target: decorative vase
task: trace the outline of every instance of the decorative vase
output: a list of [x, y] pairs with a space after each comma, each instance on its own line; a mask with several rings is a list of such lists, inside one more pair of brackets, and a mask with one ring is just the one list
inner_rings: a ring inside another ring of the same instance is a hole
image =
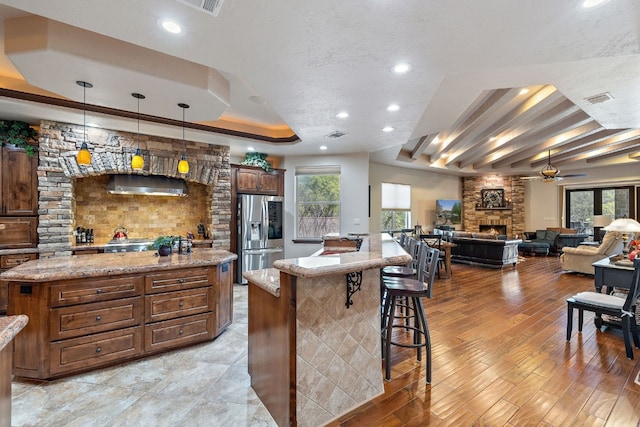
[[161, 256], [167, 256], [171, 254], [172, 252], [172, 247], [168, 245], [163, 245], [158, 248], [158, 254]]

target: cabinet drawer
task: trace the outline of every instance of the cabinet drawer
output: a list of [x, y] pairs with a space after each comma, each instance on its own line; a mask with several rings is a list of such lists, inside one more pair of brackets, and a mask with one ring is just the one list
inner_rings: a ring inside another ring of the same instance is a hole
[[119, 277], [111, 279], [82, 279], [70, 281], [58, 282], [51, 285], [50, 290], [51, 306], [54, 307], [110, 300], [122, 298], [138, 296], [142, 294], [142, 287], [143, 279], [140, 277]]
[[50, 340], [64, 339], [127, 327], [141, 325], [143, 316], [143, 297], [136, 297], [119, 300], [57, 308], [51, 310], [50, 331]]
[[208, 286], [213, 283], [213, 268], [198, 268], [179, 270], [164, 273], [152, 274], [145, 275], [145, 289], [147, 294], [173, 291]]
[[213, 338], [213, 313], [206, 313], [197, 315], [176, 319], [154, 323], [145, 327], [145, 352], [151, 352], [158, 351], [193, 343], [207, 340]]
[[54, 342], [50, 346], [50, 376], [56, 375], [71, 371], [80, 371], [138, 356], [143, 353], [143, 332], [141, 327], [134, 327], [120, 330], [97, 334], [84, 337]]
[[145, 304], [146, 322], [153, 322], [202, 313], [212, 311], [215, 303], [213, 297], [213, 291], [212, 287], [207, 287], [181, 291], [145, 296]]
[[31, 260], [35, 260], [37, 258], [37, 254], [33, 253], [28, 254], [18, 254], [4, 255], [0, 256], [0, 268], [5, 269], [12, 268]]

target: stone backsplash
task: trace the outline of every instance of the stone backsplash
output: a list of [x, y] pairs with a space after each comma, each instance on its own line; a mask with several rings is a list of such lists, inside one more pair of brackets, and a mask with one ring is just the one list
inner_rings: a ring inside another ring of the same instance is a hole
[[206, 186], [192, 182], [187, 182], [189, 193], [188, 197], [168, 197], [110, 194], [105, 190], [110, 175], [101, 175], [76, 179], [75, 192], [76, 209], [75, 226], [94, 229], [95, 244], [103, 244], [112, 239], [115, 228], [121, 226], [127, 229], [129, 238], [154, 238], [160, 235], [178, 235], [185, 236], [188, 231], [197, 236], [197, 223], [207, 224]]
[[[86, 141], [92, 154], [92, 164], [87, 166], [78, 165], [74, 158], [85, 137], [83, 125], [45, 121], [41, 121], [40, 129], [38, 179], [39, 201], [39, 248], [41, 257], [69, 255], [74, 242], [73, 231], [77, 225], [90, 228], [92, 206], [87, 204], [87, 196], [80, 191], [81, 201], [77, 200], [78, 188], [86, 178], [117, 174], [135, 173], [130, 167], [131, 159], [138, 145], [138, 135], [127, 132], [86, 127]], [[183, 149], [183, 141], [140, 134], [139, 143], [146, 163], [142, 174], [184, 178], [192, 191], [192, 184], [199, 184], [202, 188], [194, 190], [204, 211], [192, 214], [188, 222], [204, 223], [211, 232], [214, 247], [228, 250], [230, 246], [231, 191], [229, 153], [229, 147], [187, 141], [184, 149], [190, 164], [190, 171], [185, 177], [177, 173], [177, 164]], [[167, 218], [173, 216], [176, 234], [183, 234], [194, 226], [181, 221], [179, 211], [166, 209], [163, 220], [155, 218], [156, 213], [143, 213], [144, 219], [136, 219], [135, 215], [140, 214], [142, 206], [150, 208], [156, 204], [162, 204], [160, 196], [156, 201], [138, 200], [149, 196], [127, 196], [126, 205], [119, 206], [114, 216], [122, 218], [122, 212], [129, 212], [129, 223], [115, 224], [134, 229], [145, 220], [166, 226]], [[96, 239], [114, 231], [110, 226], [98, 236], [97, 220], [95, 225]], [[78, 213], [77, 203], [83, 205]], [[100, 203], [96, 198], [91, 202]], [[165, 209], [161, 205], [157, 211]], [[176, 197], [184, 203], [185, 199]], [[92, 186], [97, 186], [98, 180]]]

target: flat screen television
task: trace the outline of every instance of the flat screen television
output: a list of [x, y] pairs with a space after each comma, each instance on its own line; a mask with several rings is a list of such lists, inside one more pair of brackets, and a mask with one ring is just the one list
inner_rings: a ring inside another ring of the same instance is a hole
[[436, 225], [450, 225], [461, 224], [462, 204], [461, 200], [447, 200], [441, 199], [436, 201]]

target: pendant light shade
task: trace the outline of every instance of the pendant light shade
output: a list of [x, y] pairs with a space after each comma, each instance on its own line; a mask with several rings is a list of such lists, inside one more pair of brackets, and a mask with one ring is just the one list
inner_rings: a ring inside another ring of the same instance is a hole
[[86, 89], [94, 86], [90, 83], [82, 81], [75, 81], [78, 85], [83, 87], [83, 142], [80, 149], [77, 154], [76, 158], [79, 165], [91, 165], [92, 156], [89, 150], [86, 141]]
[[183, 109], [182, 128], [183, 153], [180, 160], [178, 164], [178, 172], [181, 174], [188, 174], [189, 170], [189, 164], [187, 160], [186, 153], [186, 148], [184, 132], [185, 131], [184, 127], [185, 121], [185, 110], [190, 106], [184, 103], [180, 103], [177, 105]]
[[132, 158], [131, 163], [131, 168], [136, 171], [141, 171], [144, 167], [144, 159], [142, 156], [140, 148], [140, 99], [145, 99], [145, 96], [139, 93], [132, 93], [132, 96], [137, 99], [138, 108], [137, 111], [137, 149], [135, 154]]

